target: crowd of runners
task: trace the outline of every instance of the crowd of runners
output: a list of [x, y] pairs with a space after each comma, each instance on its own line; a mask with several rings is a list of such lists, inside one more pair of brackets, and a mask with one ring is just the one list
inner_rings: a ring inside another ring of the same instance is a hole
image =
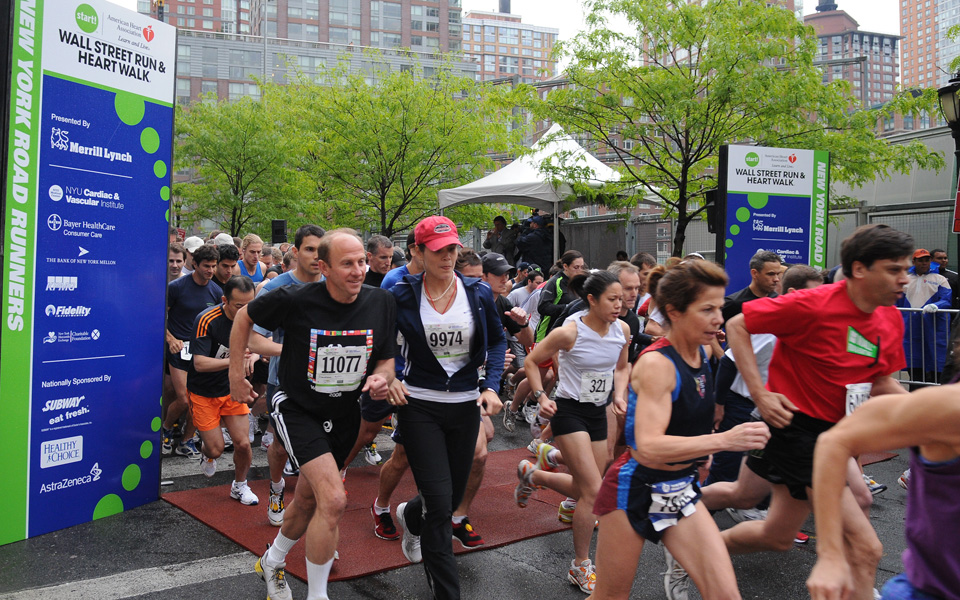
[[[454, 222], [437, 215], [419, 222], [401, 249], [381, 235], [363, 241], [353, 230], [300, 226], [292, 246], [266, 247], [255, 234], [238, 240], [220, 232], [170, 245], [162, 453], [196, 459], [204, 476], [214, 476], [217, 459], [232, 446], [235, 477], [229, 495], [244, 506], [260, 505], [246, 481], [257, 428], [269, 457], [269, 499], [262, 517], [280, 530], [254, 569], [265, 580], [268, 600], [293, 598], [285, 579], [286, 555], [304, 537], [309, 600], [327, 599], [327, 580], [337, 554], [340, 520], [346, 505], [346, 467], [360, 454], [381, 468], [377, 496], [370, 499], [371, 527], [378, 538], [398, 542], [410, 563], [422, 563], [434, 599], [461, 598], [453, 541], [469, 549], [485, 544], [469, 508], [481, 490], [494, 417], [509, 433], [529, 424], [531, 457], [517, 465], [516, 520], [538, 489], [551, 488], [564, 496], [556, 518], [572, 525], [568, 581], [594, 599], [628, 598], [645, 542], [663, 543], [667, 560], [663, 585], [667, 599], [686, 600], [693, 585], [706, 600], [740, 598], [731, 554], [786, 550], [808, 539], [798, 530], [814, 510], [818, 561], [806, 585], [814, 599], [960, 599], [960, 389], [953, 382], [908, 393], [896, 376], [909, 368], [902, 302], [929, 252], [915, 249], [912, 237], [882, 224], [861, 227], [842, 243], [840, 267], [826, 274], [805, 265], [786, 265], [775, 253], [759, 251], [748, 265], [726, 265], [750, 271], [751, 285], [728, 295], [725, 269], [694, 254], [659, 265], [649, 253], [591, 268], [584, 254], [568, 249], [553, 266], [533, 264], [496, 252], [463, 248]], [[861, 453], [911, 447], [911, 468], [899, 481], [908, 491], [905, 572], [875, 589], [882, 548], [868, 518], [873, 496], [886, 488], [863, 473], [857, 459]], [[373, 441], [386, 425], [397, 445], [384, 463]], [[392, 497], [408, 467], [419, 491], [413, 499]], [[726, 509], [738, 524], [721, 532], [711, 514]], [[285, 476], [300, 475], [292, 498], [284, 497]], [[940, 276], [931, 297], [948, 283]]]

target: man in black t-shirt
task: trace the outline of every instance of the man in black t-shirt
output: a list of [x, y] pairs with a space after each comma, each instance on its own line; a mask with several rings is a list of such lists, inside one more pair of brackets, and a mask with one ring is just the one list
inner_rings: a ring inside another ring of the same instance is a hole
[[[228, 372], [230, 358], [229, 346], [232, 324], [236, 313], [254, 298], [254, 285], [248, 277], [234, 276], [226, 281], [223, 288], [222, 303], [203, 311], [195, 320], [191, 342], [192, 360], [186, 377], [192, 417], [202, 440], [200, 471], [209, 478], [216, 472], [216, 459], [222, 454], [225, 445], [220, 426], [221, 418], [234, 442], [235, 478], [230, 491], [230, 496], [245, 505], [257, 505], [258, 499], [247, 484], [247, 475], [252, 459], [251, 447], [247, 436], [249, 407], [244, 403], [231, 399]], [[250, 374], [259, 357], [244, 350], [244, 371]]]
[[742, 312], [742, 304], [762, 297], [774, 297], [778, 295], [775, 290], [782, 272], [782, 260], [776, 253], [769, 251], [758, 251], [750, 260], [749, 264], [751, 272], [751, 285], [726, 297], [722, 311], [724, 324], [733, 317]]
[[[300, 469], [302, 480], [296, 489], [294, 502], [305, 509], [296, 513], [309, 516], [308, 522], [293, 524], [287, 516], [284, 520], [284, 528], [301, 535], [311, 523], [316, 535], [306, 536], [306, 550], [309, 597], [324, 597], [338, 537], [338, 524], [347, 503], [340, 470], [356, 438], [360, 427], [359, 395], [367, 391], [373, 400], [386, 400], [388, 385], [393, 381], [396, 344], [396, 306], [389, 291], [362, 285], [366, 269], [366, 253], [362, 242], [353, 230], [341, 229], [329, 232], [321, 239], [318, 254], [325, 281], [282, 287], [258, 297], [237, 314], [231, 339], [231, 353], [230, 378], [232, 396], [249, 402], [255, 398], [244, 374], [242, 357], [255, 323], [268, 330], [285, 330], [278, 371], [279, 387], [273, 401], [277, 436], [285, 446], [292, 464]], [[285, 564], [271, 554], [272, 546], [254, 567], [268, 583], [268, 594]]]
[[373, 287], [380, 287], [384, 277], [391, 269], [394, 246], [392, 241], [387, 237], [380, 235], [374, 235], [368, 240], [366, 245], [367, 253], [368, 270], [364, 279], [364, 283]]

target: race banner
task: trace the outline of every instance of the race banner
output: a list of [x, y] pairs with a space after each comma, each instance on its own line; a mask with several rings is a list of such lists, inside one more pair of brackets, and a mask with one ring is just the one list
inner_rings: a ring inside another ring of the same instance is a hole
[[724, 246], [725, 258], [724, 263], [730, 278], [728, 290], [735, 291], [748, 286], [751, 282], [749, 260], [759, 250], [775, 251], [786, 264], [807, 264], [816, 268], [825, 268], [827, 224], [829, 203], [829, 153], [823, 151], [747, 146], [727, 146], [726, 159], [721, 164], [726, 180], [726, 201]]
[[159, 482], [160, 400], [162, 372], [176, 42], [176, 28], [102, 0], [12, 0], [14, 17], [9, 29], [10, 107], [3, 136], [7, 174], [3, 208], [5, 223], [3, 280], [4, 312], [0, 346], [0, 462], [5, 476], [0, 491], [0, 545], [114, 514], [157, 499]]

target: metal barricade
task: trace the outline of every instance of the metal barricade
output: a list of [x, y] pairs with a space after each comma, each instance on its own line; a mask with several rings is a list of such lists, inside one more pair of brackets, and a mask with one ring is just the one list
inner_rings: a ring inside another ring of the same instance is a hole
[[[951, 362], [960, 358], [953, 356], [952, 350], [957, 341], [956, 337], [960, 329], [957, 325], [959, 309], [940, 309], [934, 313], [924, 313], [923, 308], [905, 308], [897, 307], [904, 317], [905, 327], [903, 343], [907, 361], [907, 370], [899, 372], [896, 376], [903, 384], [908, 384], [911, 389], [945, 383], [943, 376], [944, 370], [956, 372], [956, 367], [951, 369]], [[938, 341], [941, 335], [945, 341], [942, 348]], [[940, 367], [940, 360], [945, 362], [944, 367]]]

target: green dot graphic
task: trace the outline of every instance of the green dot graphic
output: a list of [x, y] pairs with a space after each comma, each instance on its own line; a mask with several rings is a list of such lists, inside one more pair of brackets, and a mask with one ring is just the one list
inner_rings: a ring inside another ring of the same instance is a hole
[[165, 201], [169, 201], [170, 194], [170, 190], [168, 186], [163, 186], [160, 191], [160, 195], [161, 199]]
[[740, 207], [736, 212], [736, 218], [741, 222], [745, 222], [749, 220], [751, 214], [749, 210], [745, 207]]
[[729, 239], [728, 238], [725, 242], [725, 244], [727, 248], [731, 248], [734, 244], [733, 240]]
[[130, 491], [134, 490], [139, 485], [141, 478], [141, 471], [138, 465], [130, 464], [124, 470], [122, 476], [122, 484], [125, 490]]
[[730, 231], [731, 235], [738, 235], [740, 232], [740, 226], [735, 224], [730, 227]]
[[165, 218], [168, 223], [169, 221], [169, 209], [168, 209], [165, 214]]
[[159, 148], [160, 142], [159, 135], [156, 130], [150, 127], [146, 127], [141, 133], [140, 140], [142, 148], [148, 153], [151, 154], [155, 153]]
[[[151, 427], [152, 431], [157, 432], [160, 430], [162, 423], [160, 417], [155, 417], [151, 422]], [[162, 397], [161, 399], [161, 405], [162, 403]]]
[[153, 450], [153, 443], [149, 441], [144, 441], [140, 448], [140, 453], [141, 457], [145, 459], [151, 457]]
[[143, 100], [131, 94], [120, 92], [115, 95], [115, 109], [116, 113], [123, 123], [130, 126], [136, 125], [142, 121], [145, 113], [145, 104]]
[[749, 194], [748, 197], [748, 202], [751, 207], [758, 210], [763, 208], [767, 206], [769, 199], [767, 195], [761, 194]]
[[154, 163], [154, 172], [157, 178], [164, 178], [167, 173], [167, 167], [164, 161], [159, 160]]
[[117, 494], [108, 494], [99, 501], [96, 506], [93, 513], [93, 520], [95, 520], [117, 514], [123, 512], [123, 501]]

